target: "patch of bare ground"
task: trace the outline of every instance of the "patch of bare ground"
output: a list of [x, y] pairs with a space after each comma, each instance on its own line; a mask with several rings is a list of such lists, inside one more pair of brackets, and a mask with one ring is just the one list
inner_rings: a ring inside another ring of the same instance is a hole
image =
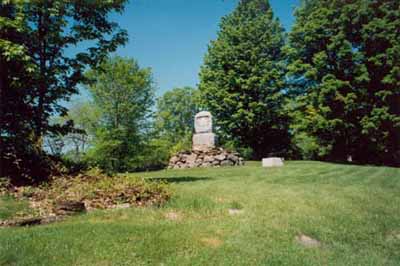
[[182, 214], [179, 213], [174, 211], [170, 211], [166, 213], [165, 213], [164, 217], [169, 220], [175, 221], [179, 221], [182, 220]]
[[228, 200], [222, 197], [216, 197], [215, 200], [215, 202], [219, 203], [223, 203], [228, 202]]
[[205, 237], [200, 239], [201, 243], [209, 247], [216, 248], [217, 248], [223, 244], [223, 241], [217, 238], [213, 237]]
[[296, 242], [301, 245], [308, 248], [316, 248], [321, 246], [321, 242], [306, 235], [302, 234], [296, 236]]
[[400, 241], [400, 231], [391, 231], [393, 232], [389, 232], [386, 237], [386, 240], [389, 241]]
[[244, 211], [241, 209], [232, 208], [228, 210], [228, 213], [231, 215], [235, 215], [242, 214]]

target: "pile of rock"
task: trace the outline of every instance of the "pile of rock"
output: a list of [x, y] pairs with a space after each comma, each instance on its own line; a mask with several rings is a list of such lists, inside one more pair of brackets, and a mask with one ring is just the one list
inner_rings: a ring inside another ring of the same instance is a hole
[[214, 149], [202, 150], [197, 150], [180, 152], [178, 153], [170, 159], [168, 168], [171, 169], [194, 168], [197, 167], [214, 167], [225, 166], [244, 165], [244, 160], [240, 157], [238, 153], [225, 150], [221, 148], [212, 148]]

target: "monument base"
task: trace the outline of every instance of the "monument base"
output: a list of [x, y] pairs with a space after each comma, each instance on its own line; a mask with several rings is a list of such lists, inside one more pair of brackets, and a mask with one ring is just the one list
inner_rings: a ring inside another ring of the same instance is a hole
[[195, 151], [206, 151], [214, 148], [215, 146], [215, 134], [213, 133], [196, 133], [198, 134], [194, 134], [192, 140], [193, 145], [192, 148]]
[[244, 164], [244, 160], [240, 156], [238, 153], [225, 150], [221, 148], [213, 148], [213, 149], [198, 151], [186, 151], [180, 152], [176, 154], [170, 159], [168, 169], [182, 169], [200, 167], [211, 167], [234, 166], [239, 166]]

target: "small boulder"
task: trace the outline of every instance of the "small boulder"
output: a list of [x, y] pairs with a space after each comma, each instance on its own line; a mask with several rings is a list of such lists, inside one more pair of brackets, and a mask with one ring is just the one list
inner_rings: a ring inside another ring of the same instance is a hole
[[221, 161], [220, 165], [223, 166], [231, 166], [235, 164], [231, 161], [229, 160], [223, 160], [225, 161]]
[[218, 154], [220, 155], [216, 155], [214, 158], [217, 160], [222, 161], [226, 159], [226, 155], [224, 154]]
[[174, 156], [170, 159], [170, 163], [173, 164], [174, 164], [179, 161], [179, 157], [178, 156]]
[[212, 156], [208, 156], [206, 155], [203, 160], [203, 161], [207, 163], [208, 162], [209, 163], [214, 161], [214, 158]]
[[235, 162], [239, 160], [239, 159], [236, 155], [232, 154], [228, 154], [227, 157], [227, 159], [233, 161], [231, 162]]

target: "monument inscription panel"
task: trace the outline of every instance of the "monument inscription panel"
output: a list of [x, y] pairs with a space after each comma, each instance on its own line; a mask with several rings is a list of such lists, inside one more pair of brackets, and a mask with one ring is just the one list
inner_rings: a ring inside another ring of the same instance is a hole
[[195, 125], [194, 125], [196, 134], [197, 133], [212, 133], [212, 117], [211, 113], [206, 111], [203, 111], [196, 114], [195, 119]]

